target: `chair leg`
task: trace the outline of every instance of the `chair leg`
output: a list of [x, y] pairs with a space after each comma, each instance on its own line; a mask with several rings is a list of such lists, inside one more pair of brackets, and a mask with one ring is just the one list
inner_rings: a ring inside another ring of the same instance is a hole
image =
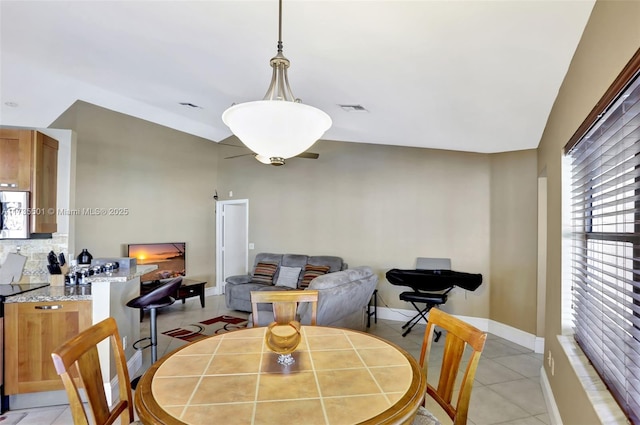
[[[375, 289], [369, 302], [367, 305], [367, 313], [366, 311], [367, 319], [367, 323], [366, 327], [369, 328], [371, 320], [371, 316], [374, 316], [374, 320], [377, 325], [377, 289]], [[371, 306], [372, 301], [373, 303], [373, 311], [371, 311], [372, 304]]]
[[151, 307], [150, 312], [150, 333], [151, 345], [150, 343], [151, 349], [151, 364], [154, 364], [157, 360], [157, 309]]

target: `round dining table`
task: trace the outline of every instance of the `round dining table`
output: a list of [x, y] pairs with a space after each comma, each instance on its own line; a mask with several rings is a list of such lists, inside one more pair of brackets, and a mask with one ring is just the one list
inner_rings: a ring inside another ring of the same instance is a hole
[[294, 363], [290, 365], [278, 364], [278, 354], [269, 350], [265, 343], [265, 327], [247, 328], [205, 338], [186, 345], [163, 357], [144, 373], [135, 392], [135, 407], [141, 422], [147, 424], [299, 425], [396, 424], [410, 424], [423, 400], [426, 392], [426, 380], [421, 368], [411, 355], [393, 343], [369, 334], [347, 329], [316, 326], [303, 326], [301, 342], [293, 353]]

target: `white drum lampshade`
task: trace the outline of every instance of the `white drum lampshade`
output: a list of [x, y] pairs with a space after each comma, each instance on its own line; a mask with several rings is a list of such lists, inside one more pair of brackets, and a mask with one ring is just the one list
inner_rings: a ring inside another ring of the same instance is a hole
[[222, 114], [223, 121], [240, 140], [251, 150], [258, 155], [267, 158], [280, 158], [285, 159], [293, 157], [305, 151], [310, 147], [331, 127], [332, 121], [328, 114], [314, 107], [296, 102], [277, 100], [260, 100], [233, 105]]

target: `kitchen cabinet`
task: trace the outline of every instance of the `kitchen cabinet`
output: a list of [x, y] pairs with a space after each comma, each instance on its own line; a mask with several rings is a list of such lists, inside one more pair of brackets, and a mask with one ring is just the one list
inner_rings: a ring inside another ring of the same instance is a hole
[[31, 189], [32, 136], [31, 131], [4, 129], [0, 129], [0, 190], [30, 191]]
[[0, 190], [19, 191], [30, 191], [30, 233], [55, 233], [57, 229], [57, 183], [58, 141], [36, 130], [24, 130], [0, 129]]
[[57, 230], [57, 169], [58, 141], [40, 132], [33, 131], [33, 150], [32, 159], [33, 171], [31, 181], [31, 195], [30, 202], [32, 210], [36, 212], [30, 216], [31, 220], [30, 227], [32, 233], [55, 233]]
[[55, 371], [51, 357], [51, 352], [65, 341], [76, 335], [81, 331], [91, 326], [92, 322], [92, 306], [89, 300], [75, 301], [43, 302], [29, 302], [9, 303], [5, 304], [5, 394], [10, 395], [43, 391], [64, 390], [61, 380]]

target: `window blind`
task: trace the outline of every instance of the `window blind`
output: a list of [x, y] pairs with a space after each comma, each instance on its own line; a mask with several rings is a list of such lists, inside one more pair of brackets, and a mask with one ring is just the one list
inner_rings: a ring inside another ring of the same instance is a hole
[[572, 235], [571, 270], [573, 321], [576, 340], [604, 381], [612, 394], [633, 423], [640, 424], [640, 72], [636, 70], [622, 90], [567, 153], [571, 169], [571, 231]]

